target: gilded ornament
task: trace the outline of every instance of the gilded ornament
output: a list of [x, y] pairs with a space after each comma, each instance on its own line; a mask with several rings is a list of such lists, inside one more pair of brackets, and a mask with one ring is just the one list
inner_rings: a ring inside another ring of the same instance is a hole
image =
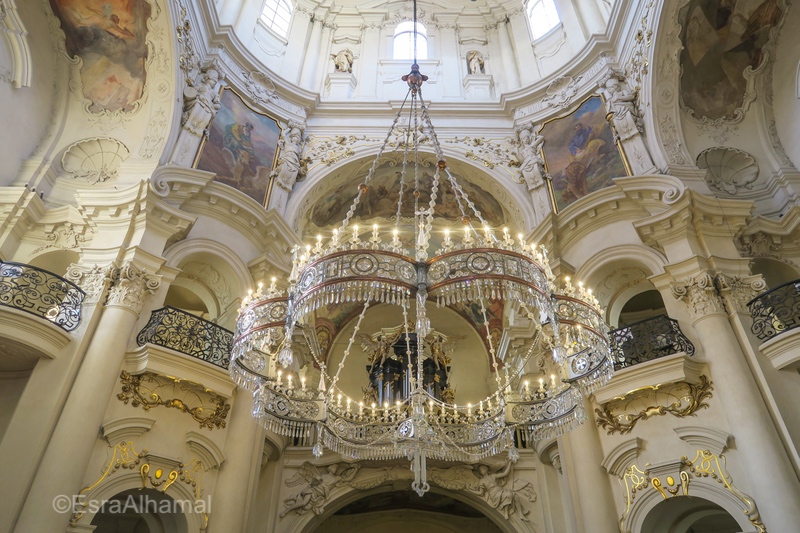
[[146, 411], [158, 406], [171, 407], [187, 413], [203, 427], [210, 429], [225, 427], [230, 405], [226, 403], [224, 398], [199, 384], [157, 375], [148, 371], [136, 376], [122, 370], [120, 377], [122, 388], [121, 392], [117, 394], [117, 398], [125, 404], [131, 403], [133, 407], [141, 406]]
[[603, 405], [595, 410], [598, 426], [603, 427], [609, 435], [616, 433], [623, 434], [630, 433], [635, 425], [641, 420], [646, 420], [655, 416], [662, 416], [668, 414], [681, 418], [694, 415], [699, 409], [708, 407], [707, 399], [712, 397], [713, 385], [705, 375], [701, 375], [699, 384], [682, 382], [651, 387], [645, 387], [627, 394], [623, 397], [615, 399]]

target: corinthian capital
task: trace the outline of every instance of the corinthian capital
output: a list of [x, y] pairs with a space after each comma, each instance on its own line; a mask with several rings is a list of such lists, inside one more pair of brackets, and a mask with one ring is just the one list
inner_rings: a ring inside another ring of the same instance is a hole
[[109, 291], [107, 306], [125, 307], [138, 314], [141, 310], [145, 297], [159, 288], [161, 281], [161, 276], [148, 273], [147, 271], [138, 267], [131, 263], [127, 263], [119, 268], [118, 274]]
[[77, 264], [71, 264], [66, 273], [65, 278], [79, 286], [86, 294], [84, 303], [95, 303], [99, 301], [104, 293], [110, 282], [116, 277], [117, 267], [113, 263], [103, 266], [96, 265], [92, 266]]
[[747, 303], [761, 293], [767, 290], [767, 286], [763, 278], [759, 275], [746, 276], [742, 277], [736, 276], [730, 276], [723, 274], [717, 274], [715, 277], [715, 283], [724, 305], [727, 312], [731, 314], [738, 312], [748, 312]]
[[675, 298], [684, 302], [687, 306], [694, 320], [704, 316], [715, 313], [724, 312], [724, 306], [715, 286], [713, 278], [706, 272], [695, 277], [690, 277], [685, 280], [671, 284], [671, 290], [672, 294]]

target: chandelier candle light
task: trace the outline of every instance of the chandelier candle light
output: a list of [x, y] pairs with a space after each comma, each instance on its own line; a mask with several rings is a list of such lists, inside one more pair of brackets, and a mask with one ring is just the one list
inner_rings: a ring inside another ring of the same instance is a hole
[[[566, 279], [561, 287], [556, 285], [545, 247], [526, 243], [521, 233], [515, 240], [506, 227], [500, 236], [488, 225], [448, 167], [422, 97], [422, 84], [426, 79], [415, 62], [405, 77], [409, 92], [339, 228], [332, 231], [329, 241], [317, 234], [314, 244], [295, 249], [287, 294], [278, 289], [276, 280], [246, 297], [239, 312], [230, 367], [234, 382], [254, 393], [253, 416], [267, 429], [288, 437], [307, 438], [315, 434], [314, 456], [320, 457], [324, 447], [354, 459], [386, 460], [407, 457], [415, 476], [412, 487], [421, 497], [428, 489], [426, 460], [473, 462], [506, 451], [513, 462], [518, 458], [514, 432], [529, 441], [557, 436], [584, 422], [583, 397], [611, 379], [613, 366], [607, 328], [591, 291]], [[423, 354], [430, 354], [433, 330], [426, 306], [465, 303], [478, 303], [496, 386], [493, 394], [474, 405], [448, 403], [423, 386]], [[397, 305], [403, 312], [403, 331], [410, 393], [403, 399], [381, 405], [356, 403], [337, 385], [366, 313], [377, 304]], [[377, 224], [365, 229], [351, 223], [393, 133], [405, 141], [395, 226], [384, 232]], [[324, 305], [354, 302], [363, 306], [337, 368], [328, 370], [313, 329], [314, 311]], [[534, 325], [530, 347], [519, 365], [502, 365], [500, 350], [489, 333], [488, 306], [499, 299], [531, 320]], [[440, 180], [446, 180], [453, 192], [465, 231], [459, 240], [445, 230], [440, 247], [432, 245]], [[551, 379], [532, 384], [521, 379], [524, 364], [538, 348], [551, 351]], [[437, 160], [426, 206], [421, 202], [419, 145], [422, 137], [430, 140]], [[320, 371], [320, 382], [315, 387], [299, 376], [295, 343], [301, 343]], [[414, 204], [413, 228], [401, 227], [403, 201]], [[408, 103], [408, 124], [400, 122]], [[416, 3], [414, 15], [416, 41]]]

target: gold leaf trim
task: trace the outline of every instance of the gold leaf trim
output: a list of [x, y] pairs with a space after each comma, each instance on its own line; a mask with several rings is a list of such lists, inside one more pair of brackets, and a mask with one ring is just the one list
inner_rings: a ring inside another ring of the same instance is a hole
[[700, 384], [681, 382], [659, 387], [646, 387], [628, 394], [621, 398], [615, 399], [595, 409], [597, 425], [605, 429], [609, 435], [616, 433], [625, 434], [630, 433], [635, 425], [641, 420], [646, 420], [652, 417], [670, 414], [680, 418], [692, 416], [700, 409], [709, 407], [706, 400], [712, 397], [713, 386], [706, 376], [700, 375]]
[[225, 427], [227, 416], [230, 410], [230, 406], [223, 397], [199, 384], [170, 377], [162, 376], [149, 372], [145, 372], [139, 375], [132, 375], [123, 370], [120, 375], [121, 391], [116, 397], [125, 404], [129, 403], [134, 407], [141, 407], [146, 411], [158, 406], [174, 408], [188, 414], [204, 428], [212, 429]]

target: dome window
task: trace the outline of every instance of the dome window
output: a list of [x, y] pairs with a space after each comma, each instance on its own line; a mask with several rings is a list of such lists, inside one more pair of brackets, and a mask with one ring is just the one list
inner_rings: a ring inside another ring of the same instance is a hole
[[[395, 28], [393, 44], [393, 59], [399, 59], [414, 60], [414, 21], [406, 21], [401, 23]], [[420, 60], [424, 60], [428, 58], [427, 41], [426, 29], [421, 23], [417, 22], [417, 48], [416, 59]]]
[[527, 14], [532, 36], [534, 40], [543, 36], [560, 23], [560, 19], [555, 5], [554, 0], [530, 0], [527, 5]]
[[268, 28], [277, 34], [282, 37], [286, 37], [288, 33], [289, 25], [293, 8], [291, 4], [288, 0], [267, 0], [264, 5], [260, 19]]

